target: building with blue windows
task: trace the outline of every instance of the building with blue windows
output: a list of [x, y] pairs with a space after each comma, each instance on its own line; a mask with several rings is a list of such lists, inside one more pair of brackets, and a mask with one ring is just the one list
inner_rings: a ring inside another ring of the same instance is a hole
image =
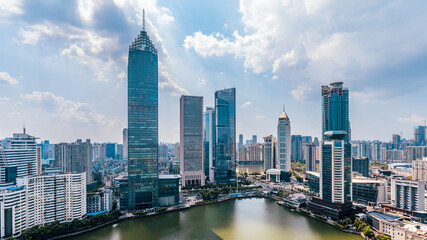
[[235, 88], [229, 88], [227, 89], [219, 90], [215, 92], [215, 112], [216, 110], [215, 119], [215, 149], [214, 182], [217, 184], [227, 183], [236, 181], [236, 92]]
[[292, 148], [291, 155], [291, 161], [299, 161], [303, 160], [303, 145], [302, 136], [300, 135], [292, 135], [291, 138], [291, 144]]
[[128, 210], [140, 209], [158, 206], [159, 191], [158, 172], [158, 63], [157, 50], [147, 34], [144, 27], [129, 47], [128, 68], [128, 191]]
[[425, 146], [426, 144], [426, 131], [427, 127], [425, 126], [416, 126], [418, 127], [414, 127], [414, 142], [416, 146]]
[[330, 86], [322, 86], [322, 117], [323, 133], [327, 131], [344, 131], [348, 134], [345, 139], [347, 141], [351, 141], [351, 135], [349, 117], [349, 92], [347, 88], [343, 88], [343, 82], [335, 82], [330, 84]]

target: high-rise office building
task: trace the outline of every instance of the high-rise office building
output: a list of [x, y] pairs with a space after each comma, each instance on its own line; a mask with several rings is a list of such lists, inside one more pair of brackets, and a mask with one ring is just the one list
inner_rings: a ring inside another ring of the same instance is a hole
[[269, 136], [264, 137], [264, 168], [265, 170], [278, 168], [277, 167], [277, 140], [273, 135], [269, 135]]
[[351, 139], [351, 134], [349, 118], [349, 92], [347, 88], [343, 88], [343, 82], [337, 82], [329, 84], [331, 86], [322, 86], [322, 120], [323, 130], [322, 134], [327, 131], [344, 131], [348, 134], [345, 140], [350, 141]]
[[312, 142], [312, 137], [310, 136], [301, 136], [301, 139], [303, 144], [307, 144]]
[[367, 157], [362, 157], [358, 158], [353, 158], [352, 163], [352, 171], [360, 173], [361, 175], [365, 177], [369, 177], [369, 158]]
[[[207, 181], [214, 182], [214, 175], [215, 153], [215, 109], [211, 107], [206, 107], [206, 110], [204, 114], [204, 151], [204, 170], [205, 176]], [[241, 133], [241, 139], [243, 143], [243, 136]]]
[[114, 143], [106, 143], [106, 156], [107, 158], [116, 159], [116, 145], [118, 144]]
[[257, 135], [253, 135], [252, 138], [252, 144], [256, 144], [257, 142]]
[[181, 156], [180, 167], [182, 178], [182, 186], [205, 186], [205, 179], [203, 159], [203, 97], [191, 96], [181, 96], [180, 101], [180, 134]]
[[352, 177], [351, 166], [352, 148], [350, 141], [350, 135], [348, 89], [342, 87], [342, 82], [331, 83], [330, 86], [322, 86], [322, 95], [323, 99], [322, 106], [322, 132], [323, 136], [322, 153], [322, 158], [320, 164], [320, 198], [314, 196], [308, 203], [308, 209], [315, 213], [326, 215], [335, 220], [344, 218], [351, 214], [352, 208], [352, 187], [351, 183]]
[[243, 134], [239, 134], [239, 138], [238, 147], [239, 149], [241, 145], [242, 146], [244, 144], [243, 141]]
[[158, 63], [157, 50], [145, 30], [145, 22], [141, 31], [129, 47], [128, 66], [128, 185], [128, 207], [130, 210], [158, 206], [159, 191], [158, 172]]
[[215, 141], [216, 146], [215, 153], [215, 178], [214, 183], [219, 184], [233, 182], [236, 180], [236, 92], [235, 88], [226, 89], [215, 91], [215, 106], [216, 116], [215, 122], [216, 126]]
[[303, 149], [304, 154], [304, 158], [306, 165], [306, 170], [309, 171], [316, 171], [316, 145], [313, 143], [306, 143], [308, 144], [304, 144], [304, 151]]
[[36, 138], [25, 133], [25, 127], [23, 133], [15, 133], [12, 138], [7, 138], [1, 141], [0, 142], [0, 183], [15, 182], [17, 177], [21, 177], [32, 176], [37, 174], [36, 164], [37, 160], [36, 151]]
[[414, 142], [416, 146], [425, 146], [426, 144], [426, 131], [427, 127], [425, 126], [418, 126], [414, 128]]
[[281, 114], [278, 119], [277, 134], [277, 142], [278, 140], [277, 147], [278, 162], [277, 164], [278, 168], [281, 172], [280, 181], [290, 181], [291, 163], [291, 149], [292, 151], [291, 142], [291, 129], [290, 122], [289, 118], [285, 112], [285, 109]]
[[128, 130], [129, 129], [125, 128], [123, 130], [123, 159], [126, 160], [128, 159]]
[[401, 136], [398, 134], [393, 134], [392, 137], [392, 142], [396, 144], [400, 144], [401, 142]]
[[351, 168], [351, 144], [346, 139], [347, 132], [343, 131], [327, 131], [324, 135], [324, 141], [322, 147], [322, 160], [320, 166], [320, 198], [314, 197], [312, 199], [308, 204], [310, 210], [316, 213], [326, 215], [334, 219], [340, 219], [344, 218], [350, 214], [352, 210], [352, 189], [351, 181], [352, 177]]
[[291, 144], [292, 148], [291, 155], [291, 161], [298, 161], [303, 160], [303, 145], [302, 136], [300, 135], [292, 135], [291, 138]]
[[342, 203], [351, 202], [351, 144], [344, 140], [346, 133], [343, 131], [329, 131], [324, 133], [327, 137], [324, 142], [322, 148], [321, 180], [321, 184], [320, 194], [323, 200], [335, 203]]

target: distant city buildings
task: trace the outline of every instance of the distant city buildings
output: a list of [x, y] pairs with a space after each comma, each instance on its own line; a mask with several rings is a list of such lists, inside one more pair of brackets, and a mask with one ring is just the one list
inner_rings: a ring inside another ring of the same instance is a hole
[[93, 181], [92, 173], [93, 169], [92, 158], [93, 160], [93, 153], [92, 144], [88, 138], [84, 143], [80, 138], [76, 142], [72, 143], [63, 143], [55, 144], [55, 159], [53, 162], [52, 167], [61, 169], [61, 172], [66, 173], [86, 173], [86, 182], [89, 183]]
[[291, 157], [291, 161], [299, 161], [303, 160], [303, 145], [302, 136], [300, 135], [292, 135], [291, 138]]
[[181, 157], [180, 166], [182, 178], [182, 186], [205, 186], [205, 178], [203, 158], [203, 97], [189, 96], [181, 96], [180, 103], [180, 141]]
[[369, 177], [369, 158], [365, 157], [360, 157], [362, 158], [353, 158], [352, 163], [352, 171], [360, 173], [361, 175], [365, 177]]
[[304, 144], [303, 150], [305, 163], [306, 163], [306, 171], [316, 171], [316, 148], [315, 143], [306, 143], [308, 144]]
[[417, 146], [425, 146], [426, 144], [426, 131], [427, 127], [425, 126], [418, 126], [414, 128], [414, 144]]

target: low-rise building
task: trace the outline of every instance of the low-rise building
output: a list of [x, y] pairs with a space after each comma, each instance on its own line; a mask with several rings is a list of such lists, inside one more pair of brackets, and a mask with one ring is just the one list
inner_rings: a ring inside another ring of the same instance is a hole
[[319, 193], [319, 187], [320, 177], [320, 173], [318, 172], [311, 171], [307, 171], [306, 173], [307, 175], [308, 185], [311, 192]]
[[427, 238], [427, 225], [422, 223], [405, 221], [404, 219], [399, 216], [385, 213], [377, 211], [372, 211], [366, 214], [367, 223], [377, 231], [383, 234], [390, 236], [392, 240], [421, 240]]
[[383, 203], [387, 202], [387, 181], [382, 179], [378, 180], [369, 178], [362, 178], [354, 177], [352, 180], [352, 192], [353, 202], [361, 204], [370, 205], [376, 205], [376, 203]]
[[90, 214], [94, 214], [98, 213], [109, 212], [112, 210], [113, 206], [113, 191], [110, 189], [101, 189], [99, 190], [94, 192], [88, 193], [86, 198], [87, 200], [87, 213]]

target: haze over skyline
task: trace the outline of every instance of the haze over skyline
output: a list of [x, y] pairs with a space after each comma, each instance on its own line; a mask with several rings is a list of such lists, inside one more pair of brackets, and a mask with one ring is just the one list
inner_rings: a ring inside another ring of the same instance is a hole
[[213, 1], [209, 2], [191, 1], [73, 1], [50, 3], [39, 1], [0, 1], [0, 55], [0, 110], [4, 117], [0, 118], [0, 139], [21, 131], [24, 123], [29, 134], [56, 142], [90, 138], [93, 142], [100, 141], [122, 142], [122, 131], [127, 123], [127, 58], [129, 45], [141, 29], [142, 8], [146, 8], [147, 30], [159, 51], [159, 141], [179, 142], [179, 99], [182, 94], [204, 96], [204, 106], [213, 106], [215, 90], [236, 87], [237, 115], [237, 135], [243, 133], [246, 140], [257, 134], [259, 138], [276, 133], [277, 121], [284, 103], [291, 123], [292, 134], [321, 136], [321, 85], [342, 80], [350, 93], [350, 120], [353, 140], [365, 139], [390, 141], [392, 134], [402, 132], [404, 138], [412, 138], [413, 126], [420, 125], [427, 116], [423, 103], [427, 101], [427, 33], [423, 30], [426, 19], [427, 2], [421, 1], [342, 2], [338, 1]]

